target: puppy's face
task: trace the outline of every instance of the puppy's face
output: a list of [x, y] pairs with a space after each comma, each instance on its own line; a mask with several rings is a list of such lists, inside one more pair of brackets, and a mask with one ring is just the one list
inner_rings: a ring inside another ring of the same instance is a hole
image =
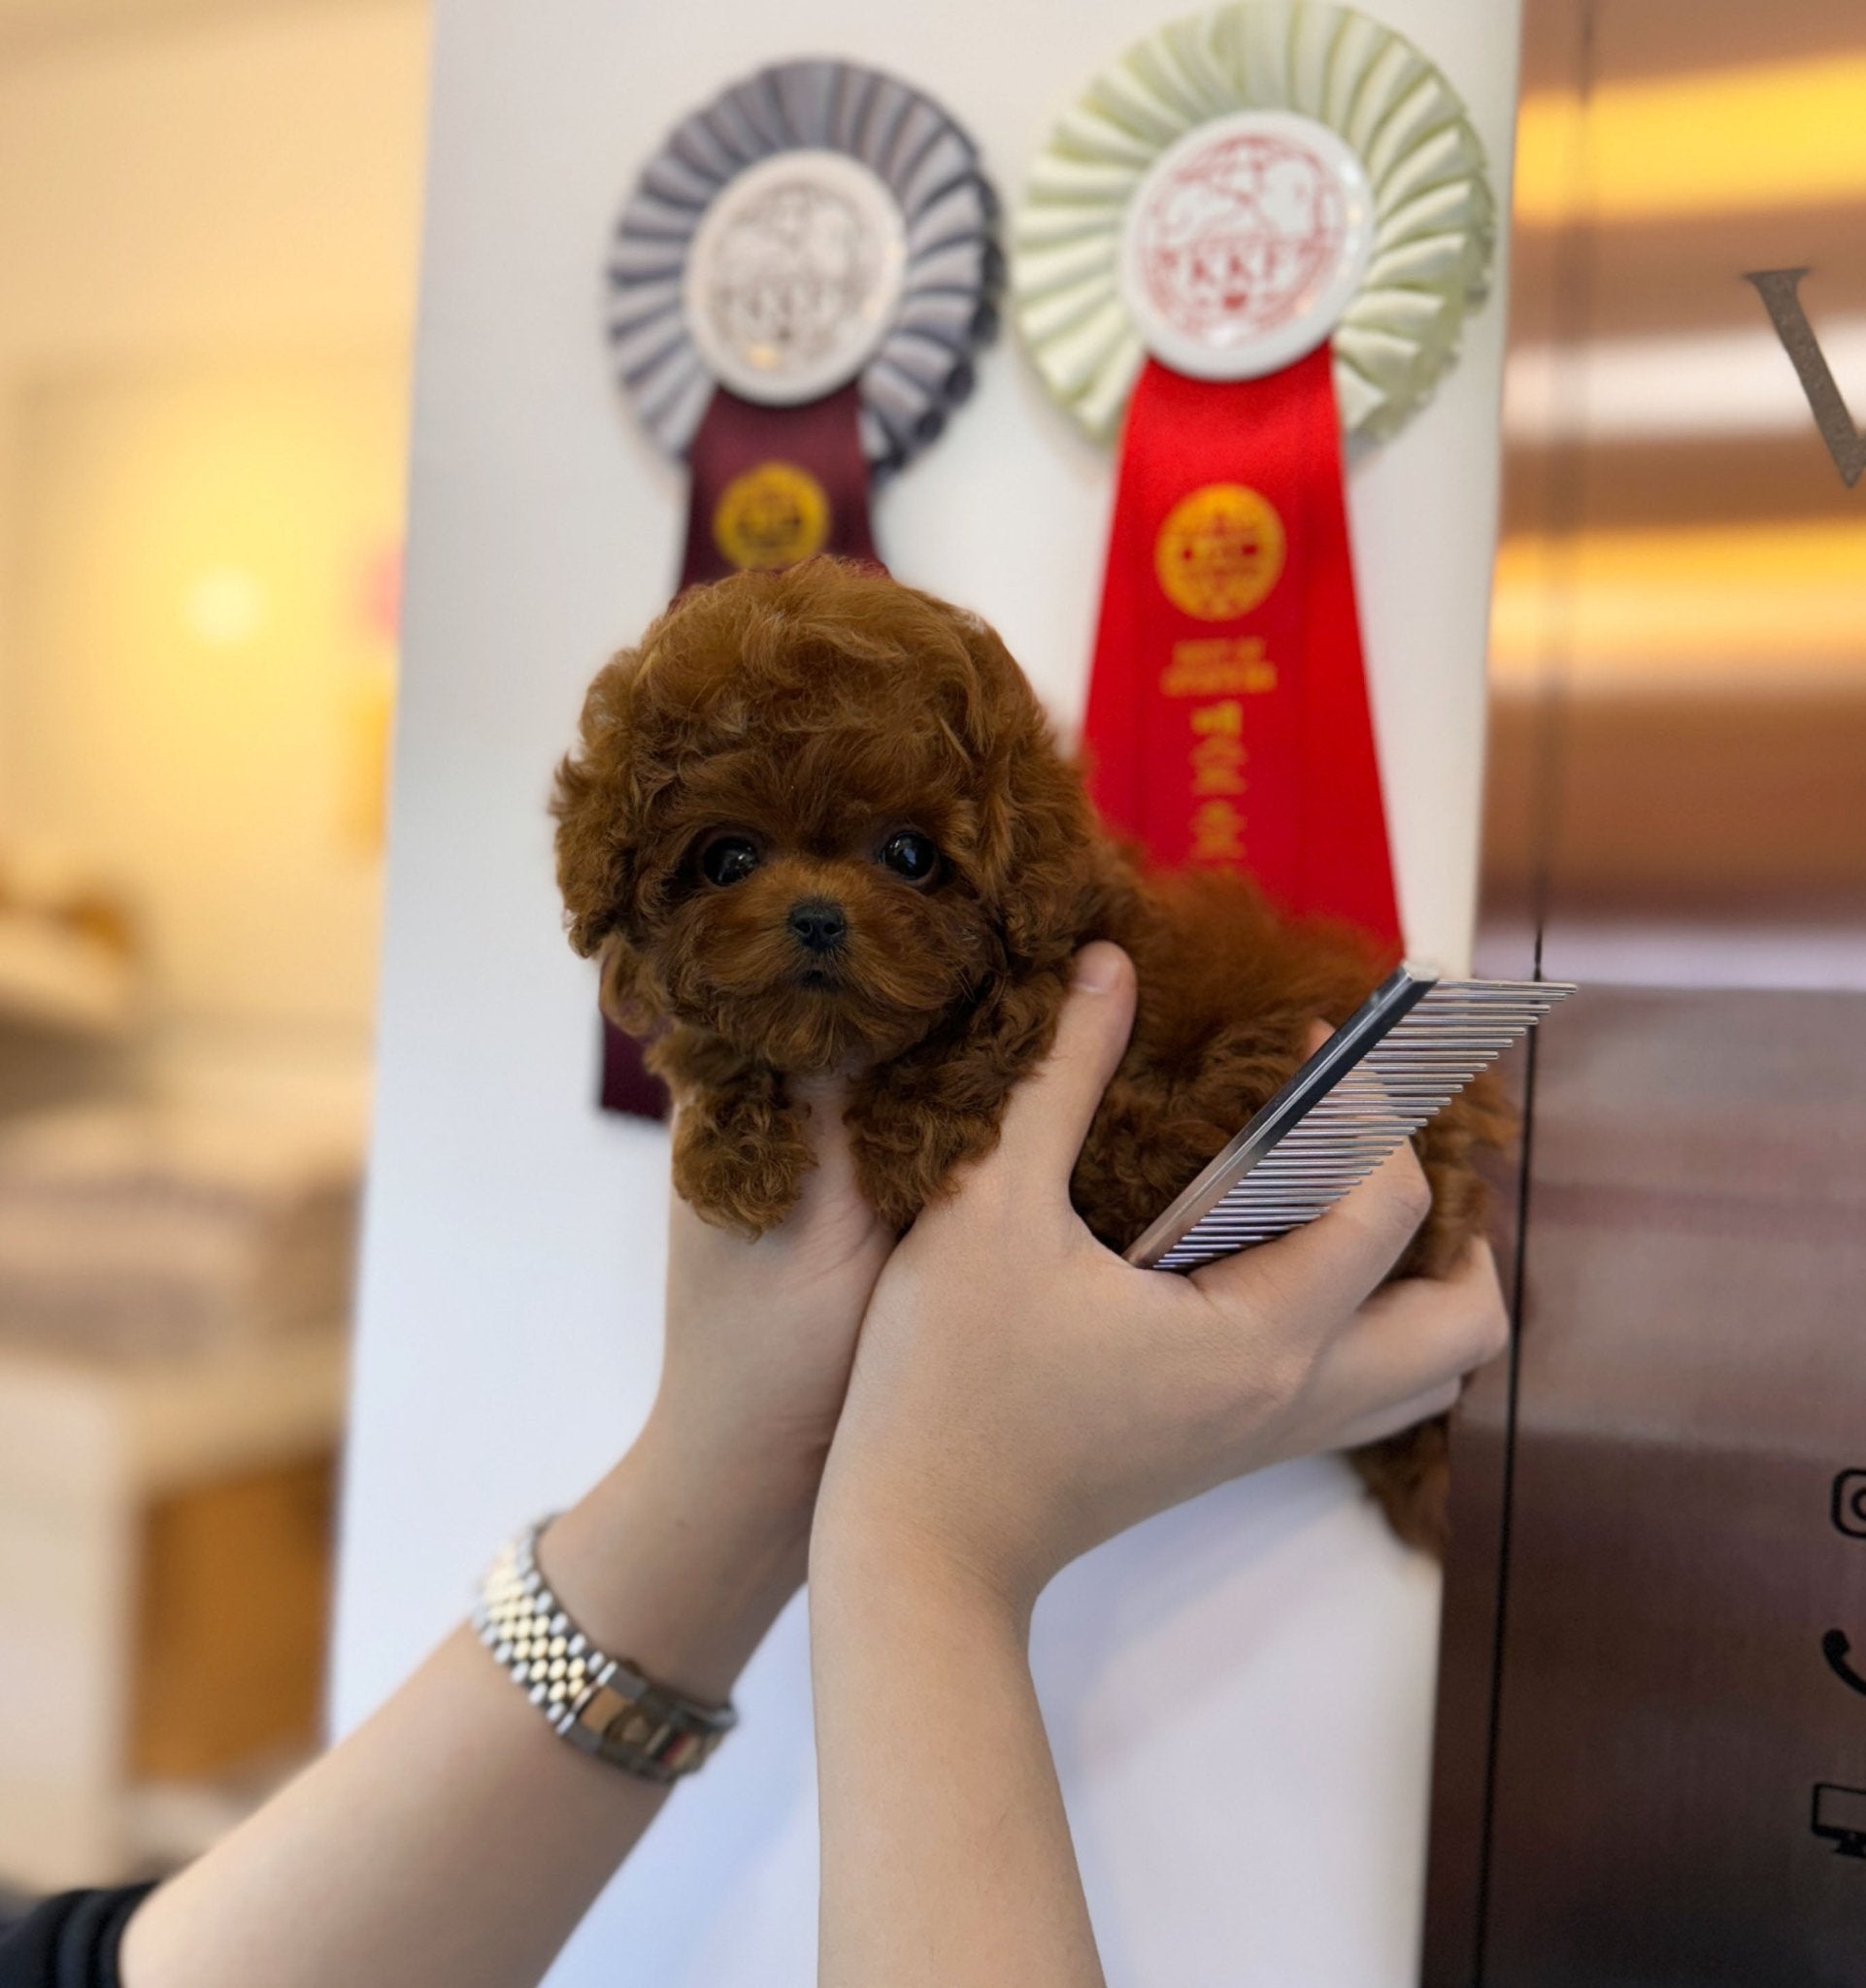
[[772, 1067], [796, 1073], [865, 1067], [901, 1053], [1003, 974], [1029, 940], [1033, 907], [1050, 883], [1080, 871], [1090, 831], [1075, 778], [1056, 760], [1033, 696], [1000, 645], [974, 619], [877, 577], [820, 562], [786, 576], [748, 576], [688, 595], [597, 682], [585, 711], [582, 750], [559, 773], [559, 863], [576, 944], [603, 953], [611, 1009], [634, 1024], [662, 1015], [699, 1026]]
[[802, 1072], [870, 1064], [907, 1048], [982, 983], [994, 959], [993, 936], [969, 865], [969, 827], [943, 781], [909, 763], [878, 767], [867, 736], [828, 731], [784, 752], [732, 750], [723, 740], [701, 738], [702, 748], [658, 802], [654, 834], [642, 845], [640, 912], [628, 940], [638, 984], [645, 975], [667, 1013], [710, 1030], [774, 1068]]

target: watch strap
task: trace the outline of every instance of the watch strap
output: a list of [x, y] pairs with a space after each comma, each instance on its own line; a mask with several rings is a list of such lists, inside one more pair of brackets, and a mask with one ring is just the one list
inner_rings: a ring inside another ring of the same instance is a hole
[[537, 1561], [537, 1542], [550, 1520], [547, 1517], [507, 1543], [485, 1575], [473, 1622], [481, 1640], [559, 1735], [581, 1749], [645, 1779], [666, 1784], [698, 1771], [737, 1720], [732, 1706], [706, 1707], [653, 1680], [629, 1660], [608, 1656], [579, 1629], [546, 1582]]

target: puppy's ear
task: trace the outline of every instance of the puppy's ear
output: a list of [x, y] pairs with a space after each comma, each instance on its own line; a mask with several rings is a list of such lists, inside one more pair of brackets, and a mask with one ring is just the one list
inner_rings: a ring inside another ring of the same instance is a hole
[[557, 767], [551, 811], [556, 820], [555, 843], [557, 878], [564, 902], [568, 936], [579, 954], [590, 956], [626, 924], [633, 908], [637, 868], [635, 850], [644, 808], [630, 720], [631, 691], [639, 664], [639, 652], [624, 650], [596, 676], [586, 695], [581, 717], [578, 745]]
[[1103, 921], [1114, 855], [1075, 768], [1063, 758], [1034, 690], [995, 631], [968, 615], [964, 639], [977, 670], [977, 697], [967, 720], [982, 775], [979, 836], [981, 880], [997, 916], [1009, 962], [1015, 971], [1058, 967]]
[[645, 960], [619, 930], [612, 930], [599, 947], [599, 1009], [605, 1018], [628, 1035], [646, 1037], [665, 1016]]
[[1013, 759], [1004, 792], [1010, 852], [1000, 898], [1000, 921], [1011, 960], [1027, 968], [1056, 967], [1105, 925], [1113, 854], [1084, 793], [1077, 770], [1063, 760], [1044, 723]]

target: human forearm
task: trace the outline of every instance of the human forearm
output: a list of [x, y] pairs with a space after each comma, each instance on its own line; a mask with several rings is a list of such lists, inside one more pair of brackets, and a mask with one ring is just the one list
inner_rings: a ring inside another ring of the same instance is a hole
[[812, 1651], [816, 1718], [822, 1865], [820, 1970], [821, 1988], [1099, 1988], [1103, 1978], [1026, 1654], [1027, 1608], [941, 1556], [852, 1518], [826, 1512], [812, 1549]]
[[[131, 1920], [121, 1958], [124, 1988], [514, 1988], [535, 1981], [659, 1808], [666, 1792], [569, 1747], [463, 1627], [367, 1722], [246, 1825], [149, 1900]], [[752, 1468], [689, 1454], [652, 1426], [620, 1466], [547, 1533], [539, 1557], [550, 1581], [597, 1643], [702, 1702], [721, 1699], [801, 1575], [809, 1502]]]

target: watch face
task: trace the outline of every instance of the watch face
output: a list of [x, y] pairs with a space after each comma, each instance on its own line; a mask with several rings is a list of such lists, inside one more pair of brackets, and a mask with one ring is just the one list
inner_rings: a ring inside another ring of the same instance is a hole
[[1289, 364], [1327, 339], [1358, 288], [1373, 250], [1374, 214], [1371, 189], [1357, 154], [1327, 126], [1312, 118], [1282, 111], [1243, 111], [1198, 124], [1157, 158], [1128, 206], [1120, 250], [1120, 293], [1148, 349], [1165, 365], [1195, 378], [1226, 381], [1258, 377]]
[[709, 206], [694, 235], [682, 288], [688, 332], [716, 380], [744, 398], [768, 405], [793, 405], [819, 398], [857, 375], [888, 334], [900, 306], [906, 263], [906, 233], [900, 209], [882, 179], [852, 156], [828, 149], [795, 149], [767, 157], [734, 177]]

